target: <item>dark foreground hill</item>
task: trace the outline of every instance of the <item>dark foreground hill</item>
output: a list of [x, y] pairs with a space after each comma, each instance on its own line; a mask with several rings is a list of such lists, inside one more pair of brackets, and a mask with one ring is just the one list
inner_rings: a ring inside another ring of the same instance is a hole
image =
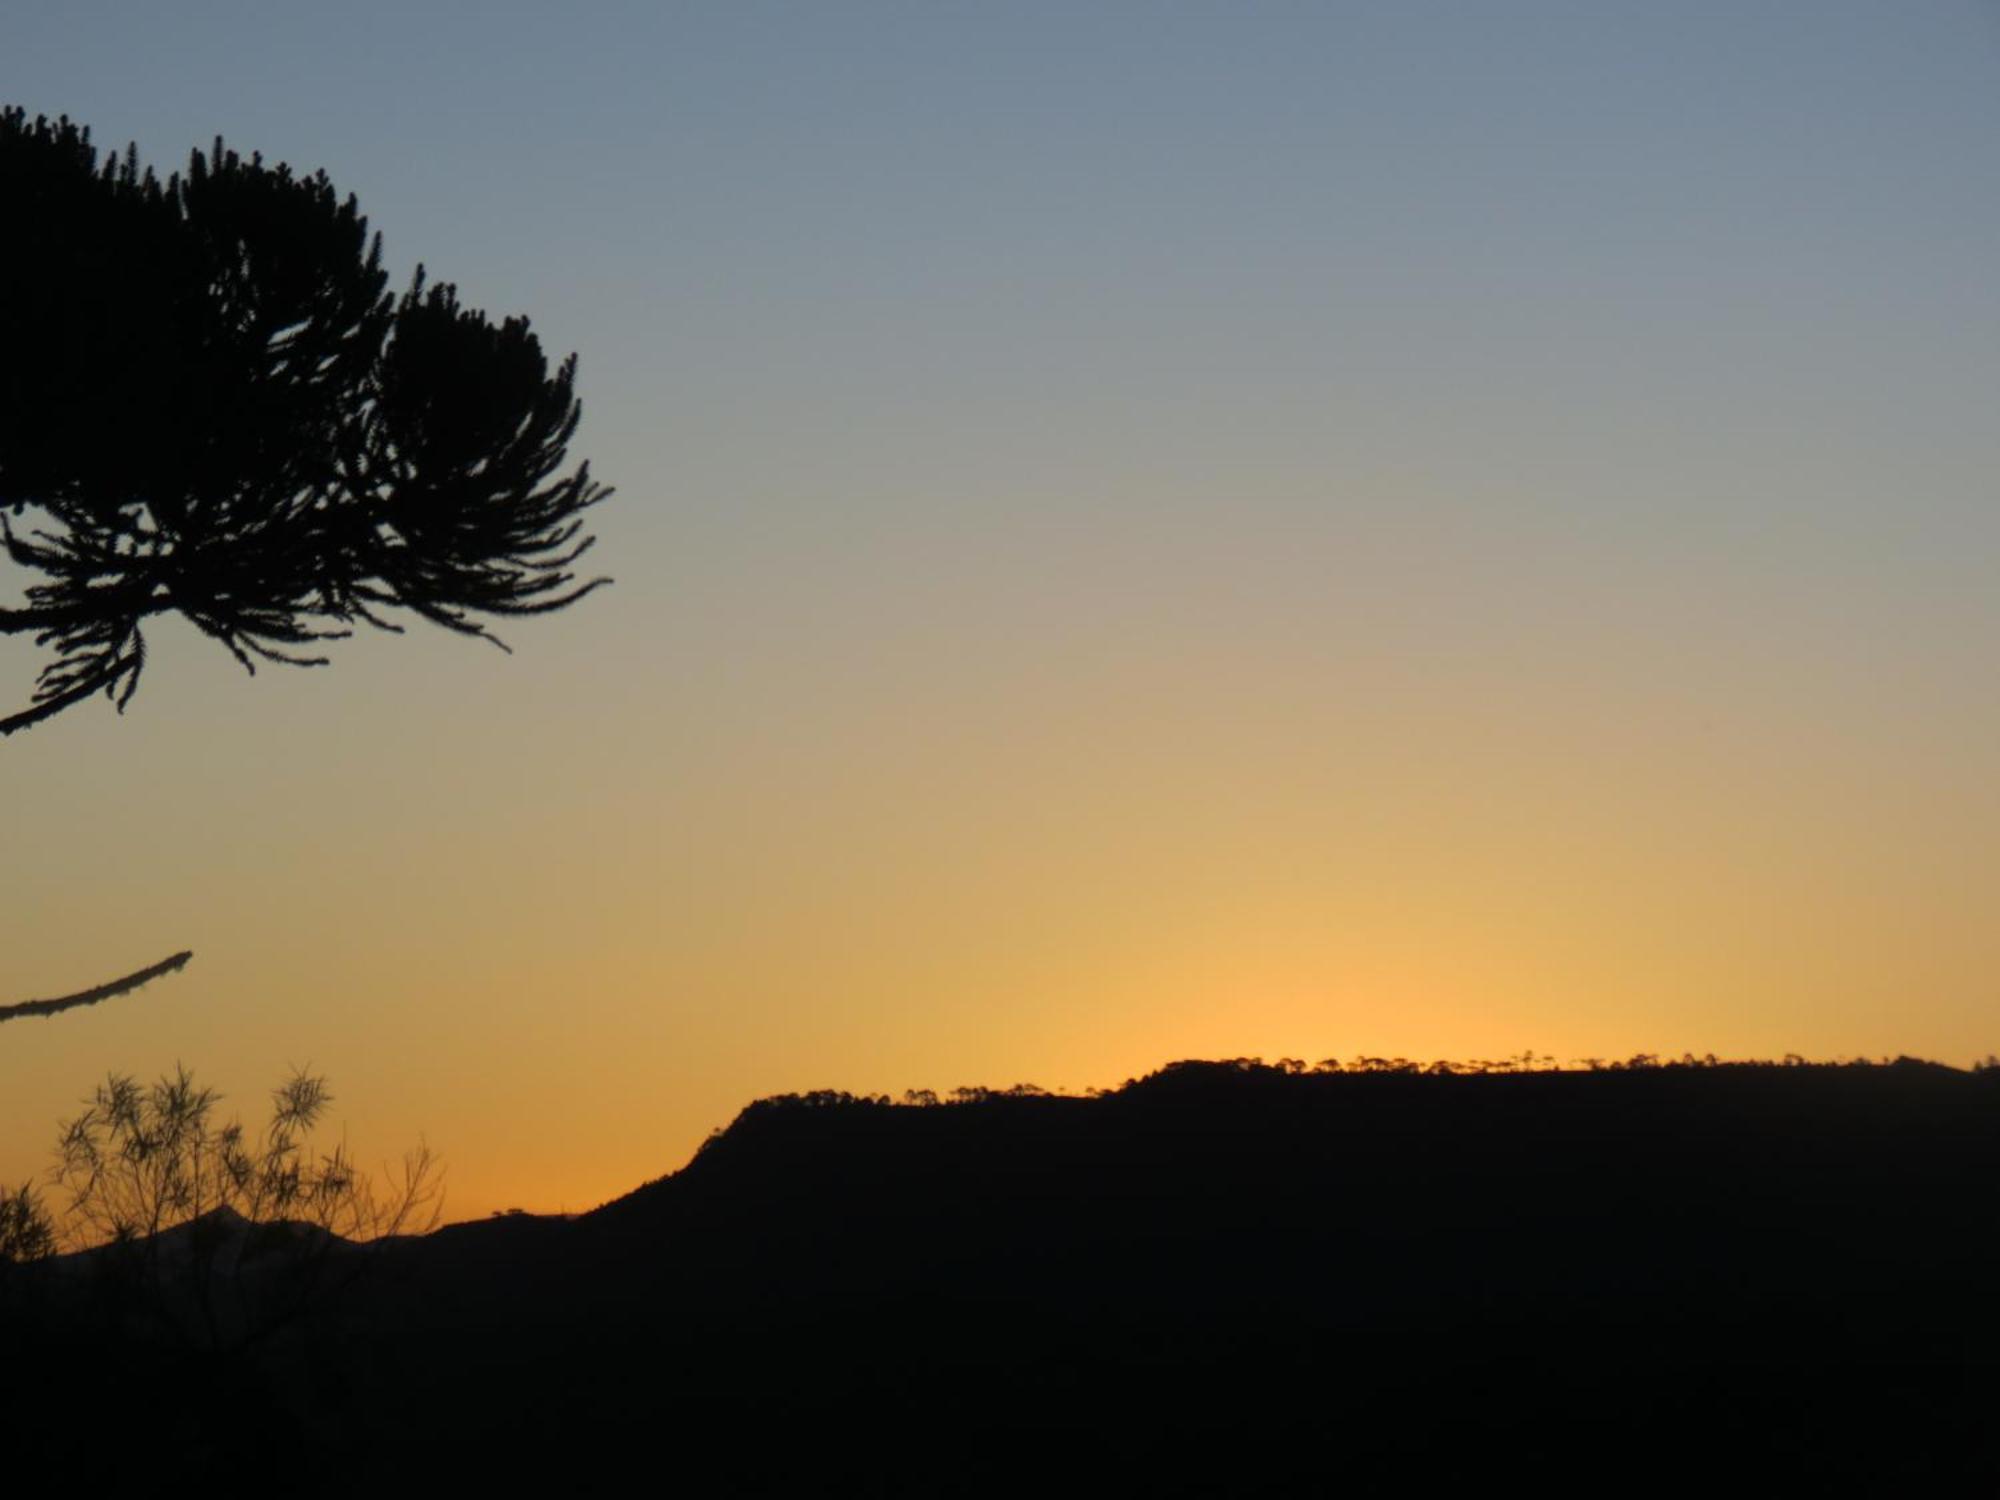
[[1943, 1491], [2000, 1479], [2000, 1076], [1908, 1062], [1868, 1067], [1719, 1066], [1461, 1076], [1293, 1072], [1242, 1063], [1180, 1064], [1094, 1099], [1011, 1093], [923, 1107], [823, 1094], [756, 1103], [680, 1172], [572, 1221], [509, 1216], [342, 1258], [366, 1272], [280, 1334], [225, 1357], [156, 1349], [88, 1307], [17, 1322], [16, 1383], [6, 1408], [27, 1445], [72, 1454], [79, 1430], [127, 1433], [141, 1473], [259, 1467], [327, 1492], [394, 1489], [415, 1475], [552, 1476], [568, 1491], [623, 1486], [715, 1492], [1426, 1492], [1525, 1472], [1543, 1489], [1577, 1493], [1691, 1482]]

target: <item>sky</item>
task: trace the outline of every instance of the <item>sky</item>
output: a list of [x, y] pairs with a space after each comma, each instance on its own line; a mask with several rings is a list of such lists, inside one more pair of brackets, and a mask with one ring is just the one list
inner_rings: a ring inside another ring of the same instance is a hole
[[[552, 354], [579, 353], [583, 422], [571, 451], [618, 492], [593, 514], [609, 588], [559, 616], [509, 623], [512, 657], [435, 629], [343, 642], [329, 670], [244, 672], [188, 626], [165, 626], [128, 712], [94, 701], [0, 745], [0, 1001], [68, 993], [191, 947], [186, 972], [96, 1009], [0, 1027], [0, 1182], [45, 1172], [57, 1125], [106, 1073], [193, 1068], [251, 1122], [292, 1065], [326, 1073], [349, 1149], [379, 1164], [422, 1137], [449, 1165], [448, 1217], [587, 1207], [674, 1168], [749, 1099], [787, 1090], [1111, 1085], [1181, 1056], [1921, 1056], [1965, 1066], [2000, 1048], [2000, 505], [2000, 7], [1990, 3], [1438, 3], [153, 6], [21, 0], [0, 11], [0, 102], [73, 118], [167, 170], [218, 135], [356, 194], [399, 284], [421, 263], [492, 314], [526, 314]], [[0, 692], [24, 704], [40, 657], [1, 641]]]

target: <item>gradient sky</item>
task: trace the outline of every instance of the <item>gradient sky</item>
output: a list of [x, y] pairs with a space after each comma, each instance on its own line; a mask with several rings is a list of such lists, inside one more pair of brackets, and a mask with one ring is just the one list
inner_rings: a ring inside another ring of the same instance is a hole
[[[451, 1166], [451, 1215], [586, 1206], [670, 1169], [749, 1098], [791, 1089], [1111, 1084], [1177, 1056], [1922, 1054], [1962, 1065], [2000, 1048], [2000, 421], [2000, 8], [1985, 3], [752, 5], [19, 4], [0, 10], [0, 101], [73, 117], [167, 169], [213, 138], [331, 176], [371, 217], [399, 282], [417, 264], [581, 358], [581, 455], [612, 485], [597, 555], [618, 585], [566, 614], [507, 629], [514, 657], [437, 631], [348, 642], [332, 670], [244, 673], [213, 643], [168, 625], [129, 713], [90, 703], [1, 746], [0, 1001], [66, 992], [192, 947], [193, 966], [134, 999], [0, 1029], [0, 1180], [43, 1171], [61, 1116], [110, 1068], [152, 1076], [183, 1059], [252, 1117], [291, 1062], [329, 1073], [351, 1147], [378, 1162], [422, 1134]], [[24, 703], [38, 657], [0, 643], [0, 690]]]

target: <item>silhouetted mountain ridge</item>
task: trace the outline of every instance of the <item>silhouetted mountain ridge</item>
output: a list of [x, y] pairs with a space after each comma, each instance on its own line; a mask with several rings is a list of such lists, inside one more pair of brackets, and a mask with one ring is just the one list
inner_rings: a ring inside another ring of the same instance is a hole
[[1468, 1202], [1574, 1192], [1580, 1205], [1608, 1198], [1637, 1203], [1662, 1182], [1682, 1180], [1701, 1197], [1746, 1190], [1757, 1203], [1782, 1203], [1813, 1192], [1851, 1193], [1857, 1171], [1879, 1174], [1876, 1189], [1895, 1194], [1993, 1162], [2000, 1076], [1905, 1060], [1883, 1065], [1795, 1066], [1756, 1064], [1474, 1074], [1291, 1071], [1250, 1061], [1177, 1063], [1093, 1098], [975, 1089], [956, 1102], [918, 1105], [827, 1091], [757, 1100], [684, 1167], [582, 1217], [593, 1227], [679, 1218], [698, 1203], [836, 1206], [843, 1195], [952, 1199], [977, 1187], [979, 1196], [1159, 1198], [1266, 1192], [1295, 1200], [1305, 1185], [1332, 1196], [1421, 1184], [1427, 1201], [1457, 1193]]
[[916, 1493], [1011, 1482], [1042, 1490], [1059, 1451], [1075, 1488], [1226, 1493], [1318, 1486], [1334, 1451], [1343, 1483], [1390, 1487], [1416, 1463], [1437, 1481], [1488, 1479], [1498, 1463], [1603, 1476], [1643, 1452], [1649, 1474], [1720, 1467], [1769, 1482], [1925, 1484], [1997, 1478], [1992, 1439], [2000, 1342], [2000, 1070], [1963, 1072], [1930, 1064], [1645, 1066], [1589, 1071], [1421, 1071], [1389, 1063], [1339, 1071], [1241, 1061], [1179, 1063], [1091, 1098], [972, 1089], [937, 1104], [821, 1092], [757, 1100], [678, 1171], [573, 1220], [506, 1215], [388, 1248], [323, 1344], [351, 1394], [337, 1408], [367, 1462], [421, 1460], [396, 1413], [441, 1413], [468, 1451], [579, 1454], [625, 1463], [656, 1440], [725, 1474], [707, 1489]]

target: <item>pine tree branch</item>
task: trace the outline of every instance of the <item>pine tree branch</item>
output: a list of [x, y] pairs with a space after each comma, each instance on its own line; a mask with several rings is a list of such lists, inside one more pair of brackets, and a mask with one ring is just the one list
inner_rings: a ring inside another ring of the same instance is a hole
[[31, 1000], [0, 1007], [0, 1022], [30, 1016], [50, 1016], [69, 1009], [91, 1005], [129, 992], [152, 980], [180, 970], [192, 957], [192, 951], [184, 951], [122, 978], [70, 995], [46, 1000]]
[[[119, 680], [133, 670], [135, 663], [128, 659], [90, 673], [78, 683], [35, 704], [29, 708], [0, 719], [0, 737], [8, 736], [51, 717], [98, 692], [113, 689]], [[5, 1013], [0, 1011], [0, 1019], [5, 1019]]]

